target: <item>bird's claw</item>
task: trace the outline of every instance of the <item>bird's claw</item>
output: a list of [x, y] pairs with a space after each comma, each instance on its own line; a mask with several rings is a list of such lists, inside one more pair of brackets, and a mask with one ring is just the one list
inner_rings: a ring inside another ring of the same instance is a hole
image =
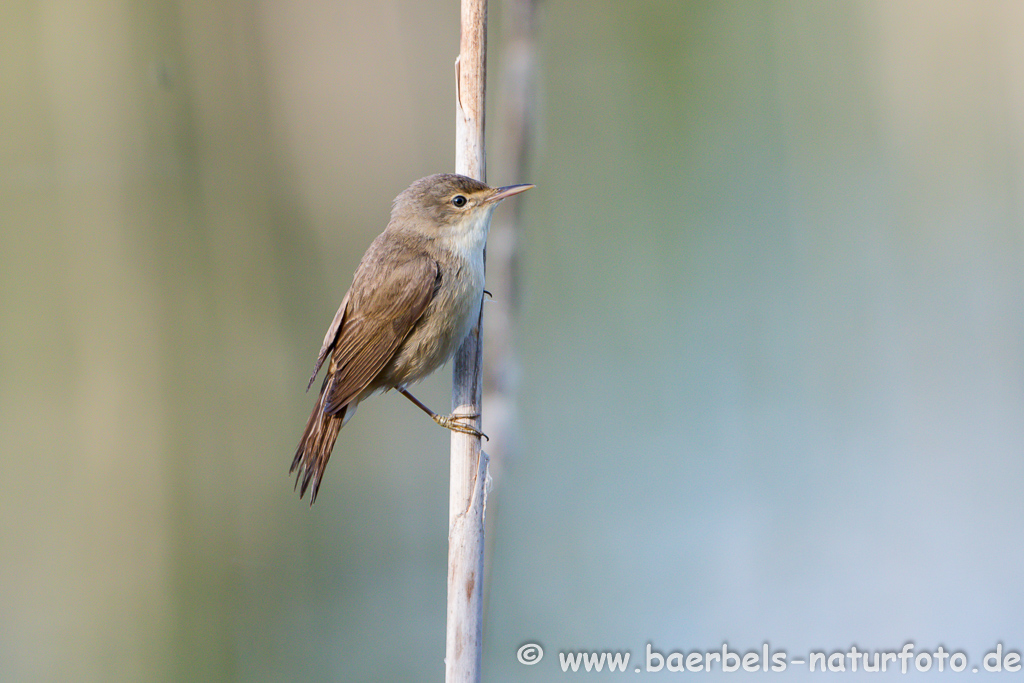
[[468, 420], [474, 420], [480, 417], [479, 413], [467, 415], [433, 415], [432, 417], [437, 424], [449, 430], [482, 438], [489, 441], [489, 436], [470, 425], [464, 424], [459, 421]]

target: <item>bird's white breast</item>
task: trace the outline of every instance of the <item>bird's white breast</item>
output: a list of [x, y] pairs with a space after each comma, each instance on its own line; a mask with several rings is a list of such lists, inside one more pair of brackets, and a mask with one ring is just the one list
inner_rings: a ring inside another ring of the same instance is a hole
[[[448, 360], [476, 322], [484, 286], [484, 266], [483, 253], [493, 208], [480, 215], [467, 217], [463, 223], [453, 226], [445, 236], [444, 244], [454, 257], [446, 266], [441, 285], [424, 314], [424, 318], [435, 319], [435, 324], [430, 326], [418, 325], [398, 349], [389, 369], [385, 383], [393, 386], [416, 383]], [[444, 320], [446, 324], [437, 324], [437, 316]]]

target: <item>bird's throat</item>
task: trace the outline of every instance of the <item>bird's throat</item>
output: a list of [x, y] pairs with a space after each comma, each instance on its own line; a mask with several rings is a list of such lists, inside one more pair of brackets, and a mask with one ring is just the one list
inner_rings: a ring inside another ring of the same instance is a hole
[[463, 222], [453, 228], [449, 233], [449, 248], [460, 258], [472, 264], [479, 262], [482, 269], [482, 257], [488, 234], [490, 221], [495, 207], [491, 206], [486, 209], [467, 216]]

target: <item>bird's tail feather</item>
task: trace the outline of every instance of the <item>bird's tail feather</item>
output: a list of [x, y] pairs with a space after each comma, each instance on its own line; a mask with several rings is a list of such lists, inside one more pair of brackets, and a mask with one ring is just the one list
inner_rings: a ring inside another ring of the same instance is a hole
[[322, 477], [340, 430], [355, 409], [355, 402], [343, 406], [335, 413], [328, 413], [325, 409], [326, 398], [330, 393], [334, 378], [332, 374], [328, 374], [321, 389], [320, 395], [307, 424], [294, 456], [289, 473], [297, 472], [295, 485], [302, 499], [308, 488], [311, 494], [310, 505], [315, 502]]

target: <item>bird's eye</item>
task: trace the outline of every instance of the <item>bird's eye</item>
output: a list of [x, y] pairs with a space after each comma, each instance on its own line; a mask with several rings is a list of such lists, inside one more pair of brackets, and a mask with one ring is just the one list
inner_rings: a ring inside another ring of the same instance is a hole
[[460, 208], [466, 205], [467, 201], [466, 197], [462, 195], [457, 195], [451, 199], [451, 203], [456, 207]]

